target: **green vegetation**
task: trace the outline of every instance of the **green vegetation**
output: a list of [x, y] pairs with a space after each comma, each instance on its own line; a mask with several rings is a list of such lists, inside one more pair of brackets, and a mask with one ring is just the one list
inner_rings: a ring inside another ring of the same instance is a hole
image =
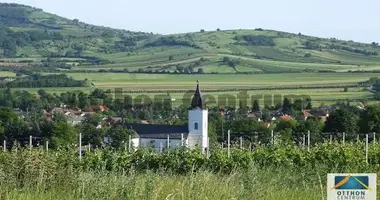
[[165, 90], [174, 89], [193, 90], [197, 80], [199, 80], [202, 88], [203, 89], [240, 88], [238, 89], [262, 87], [301, 86], [334, 86], [356, 84], [365, 81], [374, 76], [372, 73], [361, 73], [357, 74], [353, 73], [344, 73], [340, 74], [334, 73], [299, 73], [277, 74], [237, 75], [217, 74], [190, 75], [170, 74], [138, 74], [116, 73], [67, 73], [72, 79], [81, 80], [87, 79], [95, 84], [96, 87], [103, 88], [111, 88], [120, 87], [129, 90]]
[[254, 153], [247, 150], [232, 149], [231, 158], [228, 158], [226, 150], [215, 149], [208, 159], [197, 151], [175, 150], [163, 153], [150, 152], [146, 150], [138, 151], [130, 154], [125, 152], [116, 152], [108, 150], [87, 152], [80, 163], [77, 152], [72, 149], [46, 152], [43, 148], [30, 150], [25, 149], [4, 153], [0, 152], [1, 190], [1, 198], [12, 199], [250, 199], [255, 198], [264, 199], [321, 199], [326, 198], [326, 174], [332, 172], [350, 172], [361, 173], [378, 171], [379, 155], [379, 145], [369, 145], [369, 165], [365, 163], [364, 143], [326, 144], [311, 148], [308, 152], [306, 148], [292, 146], [280, 145], [263, 148], [258, 146]]
[[[254, 30], [220, 30], [168, 35], [126, 31], [86, 24], [76, 19], [71, 20], [24, 5], [0, 3], [0, 88], [0, 139], [7, 141], [6, 151], [0, 153], [0, 199], [286, 199], [324, 199], [326, 195], [326, 172], [376, 172], [380, 170], [380, 143], [370, 143], [367, 164], [363, 139], [365, 133], [380, 132], [380, 106], [369, 105], [367, 101], [380, 100], [380, 80], [374, 74], [380, 72], [380, 48], [378, 43], [367, 44], [331, 38], [327, 39], [258, 28]], [[209, 157], [198, 150], [181, 149], [164, 149], [163, 154], [149, 149], [140, 149], [129, 153], [124, 150], [125, 143], [135, 132], [124, 127], [125, 123], [135, 123], [144, 120], [159, 124], [186, 124], [189, 98], [184, 96], [186, 91], [194, 89], [196, 79], [200, 81], [205, 103], [209, 110], [209, 133], [211, 146]], [[227, 95], [238, 97], [243, 90], [248, 90], [247, 106], [238, 100], [231, 104], [223, 105], [218, 96]], [[315, 107], [325, 103], [335, 105], [324, 122], [325, 113], [305, 119], [304, 109], [324, 112], [325, 106]], [[233, 147], [230, 158], [226, 150], [219, 145], [227, 139], [223, 130], [232, 130]], [[85, 146], [91, 143], [91, 151], [85, 150], [82, 159], [78, 160], [77, 141], [80, 132]], [[164, 94], [166, 102], [142, 102], [137, 96], [146, 95], [152, 97]], [[42, 148], [24, 149], [31, 134], [34, 138], [33, 143], [34, 147], [49, 141], [49, 152]], [[294, 118], [287, 120], [271, 120], [278, 110]], [[308, 130], [311, 134], [311, 150], [302, 145], [304, 135]], [[123, 88], [126, 96], [116, 99], [110, 96], [115, 88]], [[331, 144], [325, 141], [330, 135], [339, 140], [343, 131], [345, 135], [345, 145], [335, 141]], [[281, 96], [281, 102], [268, 102], [263, 100], [263, 95]], [[112, 140], [110, 145], [103, 149], [105, 135]], [[303, 99], [285, 95], [306, 95], [311, 98]], [[241, 136], [245, 141], [239, 149], [236, 144]], [[224, 106], [225, 115], [220, 115], [220, 105]], [[363, 107], [355, 106], [353, 101], [359, 101]], [[115, 118], [121, 119], [116, 123], [107, 121]], [[275, 134], [272, 142], [271, 133], [272, 129]], [[101, 111], [96, 105], [107, 109]]]
[[89, 85], [86, 80], [74, 80], [70, 77], [69, 77], [65, 74], [59, 74], [61, 75], [56, 74], [44, 75], [34, 74], [29, 75], [31, 76], [21, 77], [17, 77], [12, 81], [6, 81], [0, 82], [0, 88], [30, 88], [51, 87], [82, 87], [89, 86]]
[[71, 20], [44, 12], [40, 9], [22, 5], [0, 3], [0, 60], [4, 62], [0, 66], [10, 66], [28, 63], [37, 66], [44, 60], [48, 58], [56, 62], [60, 62], [77, 70], [97, 70], [110, 69], [126, 71], [135, 71], [151, 73], [273, 73], [300, 72], [355, 71], [373, 71], [380, 70], [380, 46], [376, 43], [367, 44], [350, 41], [342, 41], [334, 38], [326, 39], [270, 30], [257, 29], [253, 30], [222, 30], [170, 35], [156, 35], [148, 33], [126, 31], [90, 25], [75, 19]]

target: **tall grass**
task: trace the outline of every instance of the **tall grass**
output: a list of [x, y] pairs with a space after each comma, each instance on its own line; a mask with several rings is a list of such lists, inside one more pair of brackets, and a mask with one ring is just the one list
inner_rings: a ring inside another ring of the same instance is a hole
[[136, 173], [132, 172], [127, 173], [99, 171], [82, 172], [68, 168], [59, 167], [49, 171], [36, 160], [36, 166], [25, 171], [21, 178], [18, 173], [14, 173], [7, 176], [2, 176], [1, 181], [1, 199], [26, 199], [30, 200], [37, 199], [41, 200], [48, 199], [140, 199], [148, 200], [153, 199], [192, 199], [190, 200], [219, 199], [320, 199], [325, 195], [324, 190], [320, 187], [317, 174], [293, 169], [275, 169], [271, 168], [265, 169], [261, 169], [253, 168], [247, 171], [235, 171], [228, 174], [222, 174], [203, 171], [186, 175], [179, 175], [166, 172], [153, 172], [149, 171]]
[[[235, 150], [231, 154], [233, 158], [225, 160], [224, 153], [214, 151], [214, 157], [210, 157], [208, 162], [201, 159], [201, 155], [194, 152], [186, 154], [179, 154], [175, 152], [155, 153], [145, 151], [132, 154], [125, 154], [121, 152], [102, 151], [84, 155], [80, 162], [75, 151], [65, 150], [52, 151], [47, 152], [42, 149], [19, 149], [4, 153], [0, 151], [0, 199], [26, 199], [30, 200], [65, 199], [150, 199], [188, 199], [192, 200], [221, 199], [282, 199], [287, 200], [302, 199], [326, 199], [326, 186], [327, 172], [368, 172], [377, 173], [379, 168], [378, 163], [378, 145], [371, 146], [370, 153], [371, 163], [366, 165], [361, 155], [363, 151], [362, 145], [347, 144], [343, 145], [333, 144], [330, 150], [325, 146], [313, 147], [308, 155], [307, 150], [290, 146], [257, 149], [251, 154]], [[208, 166], [204, 168], [198, 166], [197, 171], [187, 169], [187, 173], [179, 173], [177, 161], [196, 162], [195, 160]], [[229, 165], [229, 163], [240, 163], [223, 169], [219, 165]], [[144, 166], [148, 162], [154, 163], [149, 167]], [[253, 157], [253, 162], [245, 162]], [[338, 165], [331, 164], [335, 160]], [[251, 158], [245, 157], [250, 154]], [[160, 162], [159, 167], [155, 165]], [[322, 161], [326, 158], [330, 160]]]

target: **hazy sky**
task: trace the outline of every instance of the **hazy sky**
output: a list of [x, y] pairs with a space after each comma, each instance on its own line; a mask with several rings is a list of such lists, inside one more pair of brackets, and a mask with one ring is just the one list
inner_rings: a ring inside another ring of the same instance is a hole
[[43, 9], [48, 12], [54, 13], [72, 19], [76, 18], [81, 21], [93, 24], [136, 31], [142, 31], [166, 34], [171, 33], [193, 32], [202, 29], [208, 30], [223, 29], [252, 29], [257, 28], [272, 29], [323, 37], [329, 37], [366, 42], [380, 42], [380, 0], [374, 0], [248, 0], [191, 0], [185, 1], [163, 0], [68, 0], [0, 0], [2, 2], [9, 2], [25, 4]]

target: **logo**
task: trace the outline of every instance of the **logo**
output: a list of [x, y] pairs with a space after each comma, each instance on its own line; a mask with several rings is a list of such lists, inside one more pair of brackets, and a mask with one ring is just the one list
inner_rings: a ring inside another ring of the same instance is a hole
[[365, 200], [376, 200], [376, 174], [328, 174], [328, 189], [327, 193], [328, 195], [327, 200], [339, 200], [348, 199], [352, 200], [356, 199]]

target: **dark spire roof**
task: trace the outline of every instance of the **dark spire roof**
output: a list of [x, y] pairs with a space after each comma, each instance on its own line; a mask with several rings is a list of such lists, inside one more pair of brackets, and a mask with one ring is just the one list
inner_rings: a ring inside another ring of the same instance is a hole
[[198, 108], [203, 109], [203, 104], [200, 92], [199, 85], [199, 80], [197, 80], [197, 85], [194, 96], [193, 96], [191, 104], [191, 109]]

